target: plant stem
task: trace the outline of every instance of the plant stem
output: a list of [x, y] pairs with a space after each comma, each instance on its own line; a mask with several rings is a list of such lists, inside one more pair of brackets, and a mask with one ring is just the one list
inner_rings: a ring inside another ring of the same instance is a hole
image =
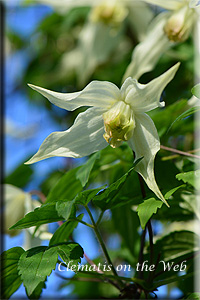
[[86, 209], [89, 215], [94, 228], [93, 228], [95, 232], [99, 242], [102, 248], [104, 254], [106, 258], [108, 264], [109, 264], [114, 275], [118, 277], [118, 275], [113, 265], [108, 253], [105, 245], [99, 231], [94, 219], [92, 215], [92, 214], [87, 206], [85, 206]]
[[[150, 252], [150, 265], [154, 264], [153, 263], [154, 256], [153, 241], [153, 232], [151, 223], [150, 218], [147, 223], [148, 233], [149, 231], [149, 236]], [[153, 273], [149, 272], [149, 277], [148, 279], [150, 282], [151, 278], [152, 274]]]
[[96, 225], [97, 227], [100, 222], [102, 218], [105, 211], [101, 211], [101, 212], [98, 219], [96, 223]]
[[[144, 230], [143, 230], [141, 238], [140, 249], [138, 261], [139, 263], [139, 267], [141, 267], [141, 266], [143, 262], [143, 254], [145, 242], [145, 238], [146, 234], [147, 225], [146, 225]], [[143, 179], [139, 173], [138, 172], [138, 176], [140, 184], [141, 191], [143, 199], [147, 196], [146, 195]], [[139, 271], [138, 275], [139, 279], [143, 279], [143, 272], [140, 268], [139, 270]]]
[[[149, 236], [150, 252], [150, 265], [154, 264], [153, 263], [154, 254], [153, 243], [153, 232], [151, 222], [151, 220], [149, 219], [146, 225], [141, 238], [141, 244], [139, 256], [139, 263], [142, 264], [143, 260], [143, 253], [145, 241], [146, 229], [148, 229]], [[138, 174], [141, 190], [142, 195], [143, 199], [146, 197], [146, 193], [143, 179], [140, 174]], [[139, 274], [139, 278], [142, 279], [143, 277], [143, 273], [140, 269]], [[151, 273], [149, 273], [149, 277], [148, 279], [150, 282], [151, 278]]]
[[161, 145], [160, 144], [160, 148], [164, 150], [176, 153], [182, 155], [191, 157], [196, 158], [198, 158], [199, 160], [200, 156], [199, 155], [195, 155], [188, 152], [186, 152], [172, 148]]
[[81, 223], [93, 229], [94, 229], [94, 226], [88, 223], [81, 220], [70, 218], [70, 221], [76, 221]]
[[95, 267], [95, 271], [98, 273], [103, 274], [103, 271], [99, 270], [99, 269], [95, 263], [89, 258], [85, 252], [84, 251], [84, 256], [88, 263], [93, 266]]
[[[139, 267], [141, 267], [141, 266], [143, 262], [143, 253], [145, 241], [146, 231], [147, 226], [145, 226], [145, 228], [142, 233], [140, 246], [139, 259], [138, 258]], [[143, 271], [140, 269], [139, 270], [138, 277], [139, 279], [143, 279]]]
[[141, 191], [143, 199], [146, 197], [146, 193], [143, 180], [142, 176], [138, 173], [139, 180], [140, 184]]
[[150, 264], [154, 263], [153, 262], [153, 233], [152, 226], [150, 220], [147, 222], [148, 233], [149, 231], [149, 236], [150, 250], [151, 248], [150, 255]]
[[[165, 161], [173, 159], [180, 157], [180, 154], [175, 154], [173, 155], [162, 157], [162, 160]], [[191, 150], [186, 153], [195, 153], [200, 151], [200, 149], [193, 149], [195, 150]]]
[[36, 190], [32, 190], [28, 192], [32, 195], [36, 195], [41, 199], [42, 203], [45, 203], [46, 200], [46, 196], [40, 191]]

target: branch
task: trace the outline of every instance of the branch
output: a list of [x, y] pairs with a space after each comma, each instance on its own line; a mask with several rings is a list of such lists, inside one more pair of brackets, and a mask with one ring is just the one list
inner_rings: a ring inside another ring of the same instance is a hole
[[[146, 230], [147, 226], [146, 224], [145, 228], [142, 233], [140, 247], [139, 257], [138, 259], [139, 265], [140, 267], [143, 262], [143, 253], [145, 242]], [[140, 268], [138, 275], [138, 278], [141, 279], [143, 279], [143, 272]]]
[[[150, 265], [152, 265], [153, 264], [154, 256], [153, 239], [153, 232], [151, 223], [150, 218], [147, 223], [148, 233], [149, 231], [149, 236], [150, 252]], [[151, 281], [152, 274], [153, 273], [149, 272], [149, 276], [148, 281]]]
[[32, 195], [36, 195], [40, 198], [43, 203], [46, 201], [46, 196], [40, 191], [36, 190], [32, 190], [28, 192]]
[[[86, 205], [85, 208], [87, 211], [89, 215], [94, 228], [93, 228], [96, 234], [98, 240], [102, 248], [104, 254], [106, 258], [108, 264], [109, 264], [114, 275], [114, 276], [118, 277], [118, 275], [113, 265], [107, 250], [102, 238], [99, 231], [94, 219], [91, 212], [90, 211], [90, 210]], [[119, 281], [119, 284], [122, 285], [122, 283], [123, 282]], [[118, 286], [116, 287], [120, 290], [121, 288]]]
[[102, 274], [103, 274], [103, 271], [99, 270], [99, 269], [95, 263], [89, 258], [85, 252], [84, 251], [84, 256], [86, 260], [90, 265], [94, 266], [96, 272]]
[[[188, 156], [189, 157], [198, 158], [199, 160], [200, 156], [199, 155], [195, 155], [188, 152], [186, 152], [172, 148], [161, 145], [160, 144], [160, 148], [164, 150], [176, 153], [180, 155]], [[196, 149], [195, 152], [200, 150], [200, 149]]]

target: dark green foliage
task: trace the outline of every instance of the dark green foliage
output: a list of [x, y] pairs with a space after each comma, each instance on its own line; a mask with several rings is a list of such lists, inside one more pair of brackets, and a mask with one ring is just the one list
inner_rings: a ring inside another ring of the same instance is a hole
[[56, 204], [52, 203], [48, 204], [47, 204], [35, 209], [34, 211], [27, 214], [24, 218], [20, 220], [14, 225], [9, 229], [15, 229], [13, 228], [19, 229], [28, 228], [34, 226], [39, 226], [46, 223], [60, 221], [65, 219], [60, 215], [59, 214], [56, 209]]
[[20, 257], [24, 252], [24, 250], [20, 247], [15, 247], [3, 252], [1, 255], [1, 293], [2, 299], [6, 299], [10, 298], [13, 293], [19, 288], [22, 283], [22, 281], [18, 273], [18, 262], [20, 258]]
[[67, 242], [70, 238], [71, 234], [72, 236], [73, 231], [77, 226], [79, 222], [79, 220], [82, 220], [83, 216], [83, 214], [82, 214], [77, 217], [77, 220], [69, 221], [63, 223], [56, 231], [52, 237], [49, 243], [50, 247], [51, 246], [58, 243], [63, 242]]
[[24, 165], [24, 162], [18, 166], [14, 171], [5, 178], [5, 183], [14, 185], [20, 188], [21, 188], [25, 187], [30, 180], [33, 173], [33, 171], [31, 167], [27, 165]]
[[121, 188], [125, 182], [128, 176], [130, 176], [132, 171], [134, 170], [134, 168], [139, 162], [142, 158], [137, 161], [136, 161], [133, 167], [125, 174], [122, 177], [112, 184], [106, 189], [105, 189], [93, 198], [93, 203], [97, 206], [104, 210], [112, 208], [115, 208], [116, 206], [123, 205], [124, 203], [122, 198], [118, 197], [118, 193]]
[[79, 169], [79, 167], [69, 171], [64, 175], [61, 178], [56, 184], [50, 191], [47, 197], [46, 203], [55, 202], [59, 200], [71, 200], [82, 190], [82, 186], [80, 180], [76, 178], [76, 174]]

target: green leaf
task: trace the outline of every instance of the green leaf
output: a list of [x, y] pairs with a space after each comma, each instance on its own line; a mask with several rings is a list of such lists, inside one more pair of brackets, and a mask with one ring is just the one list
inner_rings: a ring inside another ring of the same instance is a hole
[[179, 186], [174, 188], [170, 190], [166, 193], [165, 193], [164, 197], [167, 201], [170, 197], [171, 196], [178, 190], [186, 187], [186, 185], [181, 185]]
[[200, 84], [198, 84], [194, 86], [191, 90], [192, 94], [198, 98], [200, 98]]
[[67, 201], [63, 202], [63, 201], [56, 202], [56, 210], [59, 216], [65, 218], [63, 219], [68, 220], [75, 207], [75, 200], [71, 200], [73, 201]]
[[9, 229], [21, 229], [28, 228], [34, 226], [39, 226], [43, 224], [60, 221], [64, 220], [65, 219], [61, 216], [59, 214], [56, 209], [56, 204], [54, 203], [48, 203], [50, 204], [45, 204], [38, 208], [34, 209], [34, 211], [27, 214], [26, 214], [24, 218], [20, 220]]
[[198, 106], [194, 107], [193, 107], [189, 109], [176, 118], [169, 128], [168, 131], [170, 130], [175, 123], [180, 121], [185, 118], [190, 116], [190, 115], [194, 114], [199, 111], [200, 111], [200, 107]]
[[[29, 296], [29, 299], [34, 299], [32, 300], [39, 299], [42, 292], [42, 290], [46, 288], [46, 286], [45, 282], [47, 278], [46, 278], [44, 282], [40, 282], [36, 288], [34, 290]], [[26, 292], [27, 294], [27, 289]]]
[[9, 229], [21, 229], [28, 228], [34, 226], [40, 226], [40, 225], [54, 222], [68, 220], [71, 215], [73, 219], [74, 218], [76, 209], [75, 205], [78, 204], [87, 205], [94, 196], [98, 193], [101, 188], [96, 188], [98, 189], [87, 190], [78, 194], [76, 198], [72, 200], [68, 201], [61, 201], [49, 203], [43, 205], [35, 209], [31, 212], [25, 215], [25, 217], [20, 220]]
[[61, 178], [57, 183], [50, 191], [47, 197], [47, 199], [45, 203], [53, 202], [68, 200], [73, 200], [74, 197], [82, 190], [82, 186], [80, 180], [76, 178], [76, 174], [78, 170], [80, 167], [76, 168], [75, 168], [69, 171], [63, 176]]
[[157, 240], [154, 246], [155, 252], [156, 253], [161, 252], [162, 254], [162, 258], [166, 261], [168, 261], [176, 259], [180, 259], [181, 256], [186, 255], [193, 253], [193, 251], [199, 251], [199, 236], [193, 232], [185, 230], [181, 230], [183, 231], [175, 231]]
[[158, 208], [161, 208], [163, 203], [159, 200], [155, 200], [154, 198], [150, 198], [150, 199], [144, 201], [143, 203], [139, 204], [137, 210], [141, 225], [142, 229], [144, 229], [146, 225], [146, 224], [150, 218], [151, 218], [153, 214], [156, 214]]
[[[163, 136], [164, 138], [164, 134], [168, 131], [170, 126], [177, 117], [184, 112], [187, 108], [187, 100], [180, 100], [164, 108], [164, 110], [159, 111], [161, 110], [156, 111], [156, 110], [149, 112], [149, 114], [152, 118], [155, 124], [158, 131], [160, 137]], [[179, 127], [179, 131], [180, 133], [180, 129]]]
[[93, 198], [102, 188], [103, 187], [99, 188], [88, 190], [81, 192], [71, 201], [60, 201], [56, 203], [56, 209], [59, 215], [63, 217], [66, 221], [69, 218], [76, 204], [80, 204], [86, 206]]
[[182, 198], [183, 198], [181, 193], [181, 196], [178, 192], [178, 195], [174, 195], [172, 200], [168, 199], [170, 207], [169, 209], [167, 206], [162, 206], [162, 209], [158, 210], [156, 216], [155, 214], [154, 219], [164, 222], [169, 222], [169, 223], [173, 222], [177, 222], [179, 221], [184, 222], [182, 221], [186, 222], [194, 219], [194, 214], [195, 213], [191, 212], [191, 207], [186, 207], [185, 202]]
[[20, 188], [23, 188], [29, 181], [33, 172], [32, 168], [28, 165], [24, 165], [24, 163], [20, 165], [12, 172], [12, 173], [5, 178], [5, 183], [11, 184]]
[[65, 173], [66, 172], [64, 172], [60, 170], [56, 170], [56, 171], [51, 172], [45, 180], [40, 184], [40, 188], [43, 194], [46, 195], [49, 193], [51, 189]]
[[83, 187], [85, 186], [88, 181], [90, 174], [91, 171], [93, 167], [96, 160], [100, 158], [100, 152], [96, 152], [98, 153], [93, 154], [83, 166], [79, 169], [78, 170], [76, 176], [77, 179], [79, 179]]
[[[200, 293], [198, 292], [194, 293], [193, 293], [186, 297], [188, 298], [185, 299], [191, 299], [196, 300], [194, 299], [200, 300]], [[199, 86], [200, 86], [200, 85], [199, 84]]]
[[198, 200], [197, 196], [193, 193], [185, 191], [181, 194], [181, 195], [184, 201], [184, 202], [181, 203], [181, 208], [184, 209], [188, 210], [188, 211], [192, 212], [194, 218], [194, 214], [200, 221], [200, 213], [198, 205]]
[[76, 219], [78, 220], [70, 220], [62, 224], [56, 231], [53, 235], [49, 243], [49, 246], [51, 246], [55, 244], [63, 242], [67, 242], [72, 234], [74, 229], [76, 228], [79, 222], [80, 219], [81, 221], [84, 215], [85, 214], [80, 214]]
[[112, 208], [115, 206], [116, 206], [120, 203], [118, 202], [123, 202], [123, 199], [116, 197], [119, 191], [122, 187], [126, 181], [128, 177], [142, 158], [141, 158], [136, 161], [131, 169], [115, 182], [98, 194], [93, 198], [93, 203], [97, 206], [104, 210]]
[[99, 191], [103, 189], [106, 186], [102, 186], [102, 187], [94, 189], [92, 189], [81, 192], [76, 196], [75, 201], [77, 204], [81, 204], [82, 205], [87, 206], [88, 203], [97, 195]]
[[152, 288], [150, 289], [154, 289], [154, 290], [161, 286], [162, 286], [178, 281], [182, 281], [192, 276], [194, 276], [194, 273], [188, 273], [190, 274], [186, 274], [181, 276], [177, 276], [177, 274], [170, 276], [169, 278], [169, 275], [166, 279], [158, 281], [155, 281]]
[[28, 295], [31, 295], [40, 283], [45, 281], [46, 277], [50, 275], [53, 269], [55, 269], [58, 258], [56, 248], [49, 248], [45, 246], [39, 246], [26, 251], [21, 257], [19, 261], [18, 269], [21, 276], [21, 278], [26, 289]]
[[195, 187], [195, 176], [198, 177], [200, 176], [200, 170], [195, 170], [197, 171], [193, 171], [181, 173], [177, 174], [176, 177], [178, 180], [182, 180], [183, 182], [188, 183], [194, 187]]
[[77, 264], [81, 262], [81, 259], [79, 258], [83, 257], [84, 252], [82, 247], [79, 244], [75, 243], [62, 243], [51, 247], [56, 247], [58, 254], [65, 263], [68, 264], [68, 262], [72, 262], [69, 264], [74, 265], [79, 265]]
[[22, 254], [19, 260], [18, 269], [22, 280], [27, 292], [28, 296], [31, 295], [41, 282], [45, 282], [47, 276], [49, 276], [56, 266], [58, 259], [58, 255], [63, 259], [66, 264], [71, 261], [75, 264], [80, 263], [80, 259], [83, 255], [83, 250], [78, 244], [74, 243], [64, 243], [56, 245], [49, 247], [45, 246], [41, 246], [33, 248], [28, 250]]
[[2, 281], [1, 290], [2, 288], [1, 293], [2, 299], [7, 299], [19, 288], [22, 283], [22, 281], [18, 273], [18, 268], [17, 270], [19, 260], [21, 255], [26, 251], [20, 247], [15, 247], [3, 252], [1, 255], [1, 283]]

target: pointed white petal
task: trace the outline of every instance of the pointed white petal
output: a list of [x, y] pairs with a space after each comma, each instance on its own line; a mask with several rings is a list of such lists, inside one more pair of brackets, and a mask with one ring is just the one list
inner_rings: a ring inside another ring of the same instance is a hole
[[180, 7], [184, 5], [185, 1], [183, 0], [141, 0], [144, 1], [147, 3], [154, 4], [152, 5], [157, 5], [163, 8], [171, 10], [176, 10], [180, 8]]
[[200, 8], [200, 4], [199, 0], [190, 0], [189, 5], [190, 8], [198, 8], [199, 9]]
[[74, 110], [79, 107], [84, 106], [93, 106], [98, 107], [109, 108], [120, 97], [120, 93], [118, 87], [110, 82], [104, 81], [93, 81], [87, 85], [83, 90], [79, 92], [69, 93], [60, 93], [49, 90], [30, 84], [29, 85], [30, 87], [40, 93], [45, 97], [52, 103], [59, 107], [70, 111]]
[[173, 78], [176, 72], [179, 67], [180, 63], [178, 63], [175, 65], [167, 71], [147, 84], [141, 84], [137, 82], [138, 81], [129, 77], [126, 80], [122, 86], [121, 91], [125, 98], [125, 102], [131, 106], [134, 112], [139, 112], [139, 113], [143, 112], [147, 112], [158, 107], [162, 107], [165, 105], [164, 102], [160, 102], [160, 97], [163, 91], [166, 86]]
[[169, 17], [169, 13], [162, 13], [153, 21], [151, 27], [144, 40], [141, 42], [134, 48], [131, 62], [127, 68], [125, 73], [123, 77], [124, 82], [126, 78], [131, 77], [135, 79], [139, 79], [144, 73], [149, 72], [154, 68], [160, 58], [169, 48], [176, 43], [171, 42], [163, 32], [163, 28], [166, 23], [167, 18]]
[[156, 153], [160, 150], [160, 143], [157, 131], [155, 126], [151, 118], [147, 114], [143, 113], [135, 115], [136, 126], [134, 130], [133, 136], [128, 142], [129, 146], [132, 148], [135, 153], [135, 161], [139, 158], [144, 157], [143, 158], [136, 167], [136, 170], [144, 179], [149, 188], [154, 192], [156, 196], [160, 199], [168, 206], [168, 205], [157, 185], [154, 175], [154, 161]]
[[67, 131], [59, 132], [54, 132], [47, 137], [41, 145], [39, 151], [25, 164], [30, 164], [53, 156], [72, 157], [76, 158], [85, 156], [102, 149], [108, 145], [103, 137], [104, 131], [104, 126], [102, 114], [106, 111], [104, 109], [96, 108], [89, 108], [84, 112], [79, 114], [76, 119], [74, 123]]

